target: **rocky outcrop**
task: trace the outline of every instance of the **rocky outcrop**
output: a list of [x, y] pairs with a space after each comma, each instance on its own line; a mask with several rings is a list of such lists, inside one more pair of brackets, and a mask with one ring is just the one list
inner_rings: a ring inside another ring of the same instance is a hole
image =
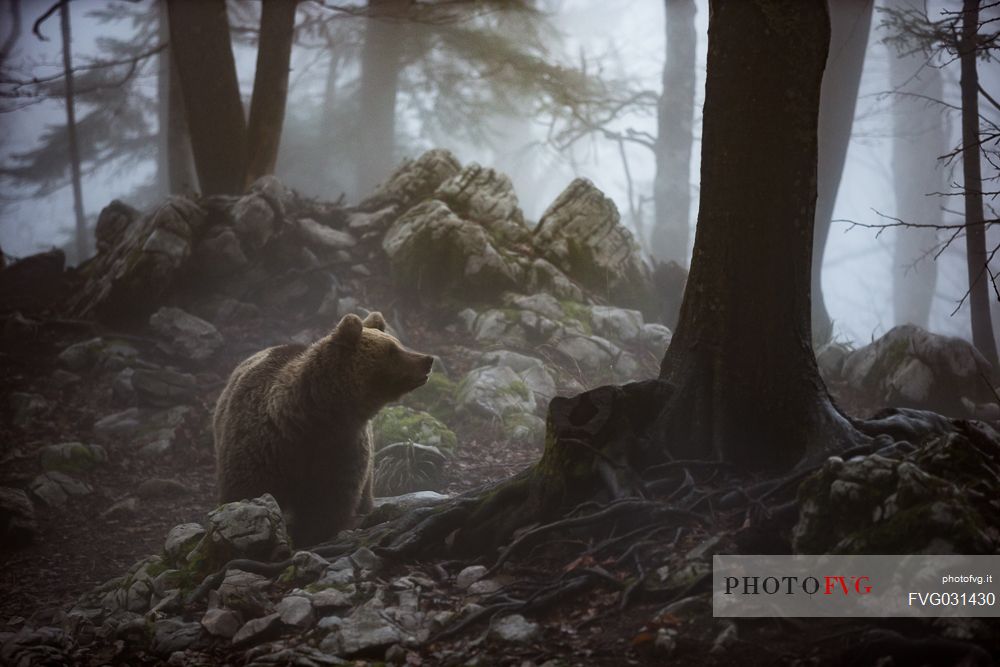
[[962, 339], [934, 334], [913, 325], [902, 325], [894, 328], [871, 344], [846, 354], [837, 355], [837, 347], [828, 345], [817, 355], [828, 381], [843, 383], [848, 391], [863, 397], [869, 404], [932, 410], [956, 417], [974, 417], [992, 420], [1000, 419], [1000, 407], [989, 387], [989, 379], [994, 374], [989, 364], [971, 344]]
[[534, 233], [534, 244], [545, 258], [563, 270], [568, 276], [609, 301], [618, 305], [638, 308], [647, 312], [656, 312], [655, 300], [651, 287], [651, 274], [631, 233], [620, 222], [620, 217], [615, 204], [587, 179], [576, 179], [563, 191], [544, 213]]

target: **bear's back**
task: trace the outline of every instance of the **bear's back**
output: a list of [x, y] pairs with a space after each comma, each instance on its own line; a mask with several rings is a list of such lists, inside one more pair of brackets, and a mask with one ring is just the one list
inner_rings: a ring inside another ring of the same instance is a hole
[[220, 500], [226, 502], [256, 495], [252, 490], [264, 482], [257, 477], [274, 471], [280, 455], [275, 449], [273, 429], [267, 414], [269, 394], [280, 378], [280, 372], [288, 363], [298, 357], [306, 348], [301, 345], [283, 345], [262, 350], [240, 363], [234, 370], [216, 405], [213, 422]]

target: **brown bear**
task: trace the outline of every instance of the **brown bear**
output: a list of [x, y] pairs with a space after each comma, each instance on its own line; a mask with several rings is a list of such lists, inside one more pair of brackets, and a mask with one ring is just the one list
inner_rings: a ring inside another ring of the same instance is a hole
[[397, 339], [385, 332], [385, 321], [380, 313], [372, 313], [363, 321], [356, 315], [345, 315], [333, 332], [310, 345], [284, 345], [266, 349], [241, 362], [233, 372], [216, 405], [213, 422], [220, 503], [272, 494], [289, 517], [289, 530], [297, 546], [311, 545], [353, 525], [357, 516], [372, 510], [372, 444], [369, 421], [383, 406], [425, 383], [434, 358], [405, 349]]

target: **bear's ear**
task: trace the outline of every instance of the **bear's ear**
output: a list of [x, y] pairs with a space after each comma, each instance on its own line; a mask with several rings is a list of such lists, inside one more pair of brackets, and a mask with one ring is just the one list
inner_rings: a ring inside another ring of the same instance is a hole
[[386, 329], [386, 321], [380, 312], [372, 311], [365, 319], [363, 323], [364, 327], [377, 329], [384, 332]]
[[356, 314], [349, 314], [344, 316], [337, 326], [333, 334], [333, 338], [335, 342], [348, 345], [356, 344], [360, 340], [364, 326], [362, 320]]

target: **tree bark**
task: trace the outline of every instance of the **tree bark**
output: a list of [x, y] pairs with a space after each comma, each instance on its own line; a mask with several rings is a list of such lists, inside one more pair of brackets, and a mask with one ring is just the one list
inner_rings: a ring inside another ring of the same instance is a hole
[[856, 432], [834, 406], [820, 378], [810, 344], [810, 274], [817, 181], [817, 131], [821, 80], [831, 34], [824, 0], [788, 0], [777, 4], [756, 0], [716, 0], [711, 3], [705, 107], [703, 117], [701, 197], [692, 264], [677, 331], [661, 365], [661, 377], [677, 388], [659, 419], [663, 436], [675, 457], [718, 458], [757, 468], [776, 469], [821, 457], [851, 441]]
[[59, 10], [60, 14], [62, 45], [62, 52], [65, 80], [65, 104], [67, 128], [67, 136], [75, 221], [75, 241], [76, 263], [80, 263], [87, 257], [90, 244], [88, 242], [82, 190], [81, 168], [75, 114], [74, 78], [71, 47], [71, 26], [69, 8], [69, 0], [62, 0]]
[[297, 0], [263, 0], [254, 85], [250, 109], [247, 137], [249, 154], [246, 181], [246, 186], [261, 176], [273, 173], [277, 158], [286, 107], [291, 50], [294, 36], [294, 29]]
[[810, 275], [812, 300], [812, 333], [814, 342], [818, 344], [828, 341], [832, 334], [832, 321], [826, 306], [822, 288], [822, 264], [834, 208], [849, 145], [856, 103], [870, 28], [874, 0], [839, 0], [829, 2], [831, 31], [830, 52], [822, 83], [819, 122], [818, 187], [816, 206], [816, 221], [813, 240], [813, 263]]
[[390, 174], [394, 164], [396, 102], [405, 30], [400, 22], [410, 4], [409, 0], [369, 0], [366, 30], [361, 60], [360, 107], [358, 132], [356, 189], [358, 196], [365, 196]]
[[693, 140], [692, 127], [694, 112], [696, 36], [695, 24], [696, 8], [694, 0], [665, 0], [666, 54], [662, 77], [662, 91], [658, 105], [658, 129], [655, 147], [656, 173], [654, 183], [654, 202], [655, 220], [650, 239], [650, 249], [653, 256], [663, 262], [673, 261], [685, 268], [688, 263], [690, 192], [690, 165]]
[[[930, 194], [945, 191], [943, 172], [936, 159], [947, 152], [947, 130], [938, 106], [925, 100], [915, 100], [899, 94], [893, 102], [893, 139], [892, 168], [896, 207], [895, 217], [908, 222], [923, 224], [943, 224], [940, 199]], [[912, 323], [927, 329], [937, 280], [937, 264], [928, 253], [938, 241], [937, 230], [899, 228], [896, 232], [893, 261], [893, 304], [895, 325]], [[925, 66], [926, 58], [919, 55], [899, 55], [890, 47], [890, 84], [894, 91], [917, 93], [931, 100], [943, 100], [943, 87], [940, 69]]]
[[982, 190], [979, 120], [979, 88], [976, 58], [978, 54], [979, 0], [963, 0], [962, 31], [960, 45], [961, 77], [963, 165], [968, 281], [971, 324], [974, 345], [992, 365], [994, 372], [1000, 371], [997, 350], [991, 321], [988, 271]]
[[243, 190], [247, 159], [246, 124], [237, 78], [224, 0], [168, 0], [171, 48], [177, 68], [199, 184], [203, 195], [238, 194]]

